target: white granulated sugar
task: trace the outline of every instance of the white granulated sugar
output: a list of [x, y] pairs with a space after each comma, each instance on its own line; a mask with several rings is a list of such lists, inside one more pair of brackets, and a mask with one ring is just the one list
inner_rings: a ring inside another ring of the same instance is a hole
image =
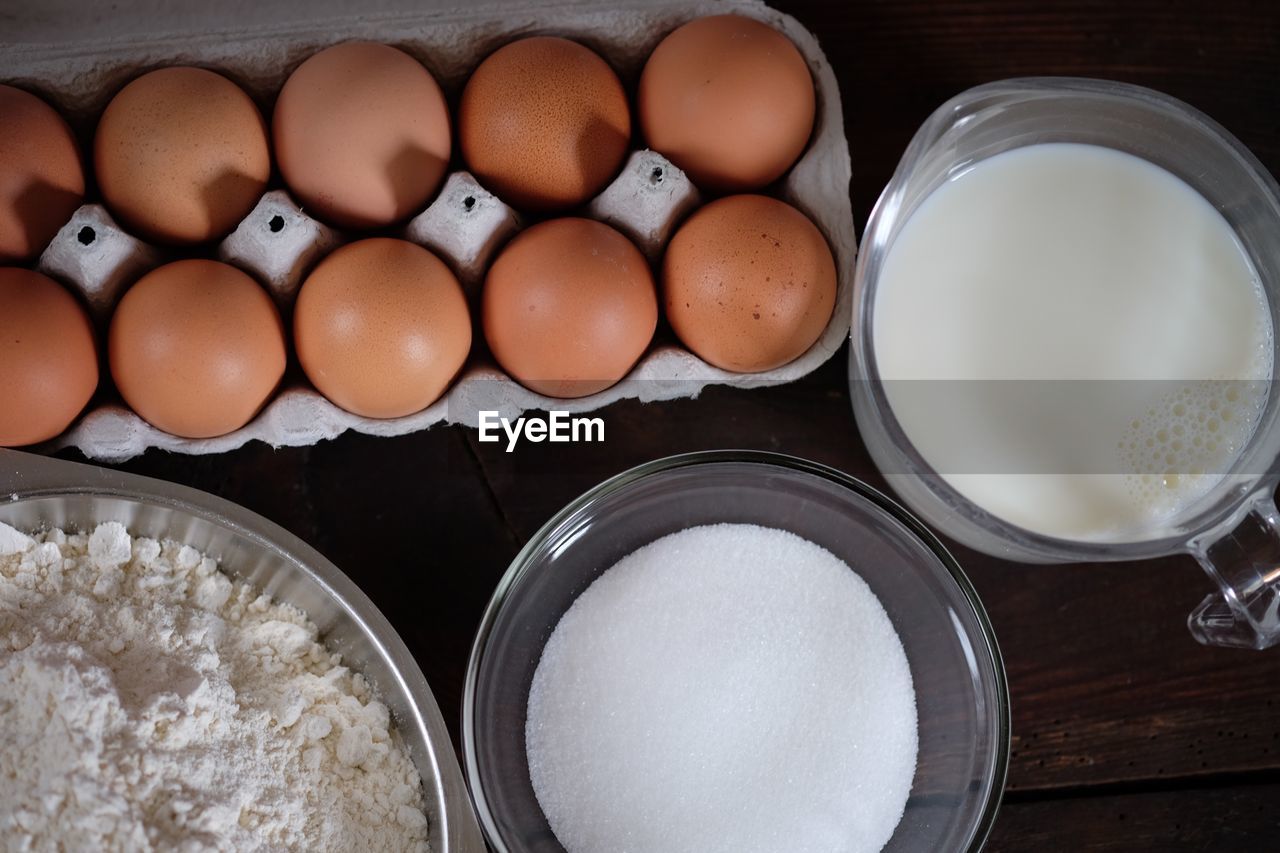
[[0, 849], [121, 851], [426, 850], [427, 827], [419, 776], [391, 725], [388, 709], [371, 695], [369, 685], [318, 644], [316, 628], [299, 610], [278, 604], [217, 570], [216, 563], [188, 546], [130, 537], [124, 527], [111, 521], [84, 535], [53, 531], [29, 537], [0, 522]]
[[526, 736], [531, 782], [552, 830], [569, 853], [871, 853], [884, 847], [899, 823], [913, 783], [917, 752], [917, 718], [910, 669], [900, 640], [881, 604], [863, 580], [832, 553], [791, 533], [750, 525], [694, 527], [659, 539], [628, 556], [598, 578], [569, 608], [547, 643], [533, 680], [529, 701]]

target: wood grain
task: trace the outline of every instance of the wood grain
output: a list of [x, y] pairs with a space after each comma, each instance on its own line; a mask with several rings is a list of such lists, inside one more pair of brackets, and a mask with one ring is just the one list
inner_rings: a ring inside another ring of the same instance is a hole
[[853, 163], [851, 194], [856, 221], [861, 227], [912, 134], [933, 109], [968, 87], [1017, 76], [1063, 75], [1107, 78], [1149, 86], [1184, 100], [1212, 116], [1242, 140], [1273, 173], [1280, 171], [1280, 13], [1270, 0], [1246, 0], [1153, 2], [971, 0], [967, 2], [918, 0], [836, 3], [819, 0], [776, 0], [770, 4], [793, 15], [818, 36], [839, 81]]
[[[1007, 663], [1013, 703], [1013, 745], [1009, 792], [989, 850], [1260, 851], [1280, 847], [1280, 654], [1202, 649], [1186, 633], [1185, 615], [1209, 589], [1198, 567], [1183, 557], [1123, 565], [1019, 566], [954, 547], [990, 612]], [[653, 458], [702, 448], [750, 447], [803, 455], [884, 486], [859, 440], [850, 410], [843, 352], [812, 376], [784, 388], [708, 389], [697, 399], [647, 405], [627, 401], [604, 409], [604, 445], [525, 445], [511, 456], [462, 428], [438, 428], [392, 440], [349, 435], [313, 447], [273, 450], [256, 444], [216, 457], [184, 457], [152, 452], [121, 467], [216, 492], [270, 517], [316, 545], [359, 583], [391, 620], [416, 654], [456, 735], [463, 673], [474, 631], [491, 590], [520, 544], [562, 505], [606, 477]], [[1271, 0], [1240, 0], [977, 2], [770, 0], [816, 32], [839, 79], [853, 163], [850, 191], [859, 230], [914, 131], [934, 108], [969, 86], [1012, 76], [1056, 74], [1104, 77], [1152, 86], [1196, 105], [1231, 130], [1274, 172], [1280, 170], [1280, 12]]]
[[1273, 853], [1277, 848], [1277, 834], [1280, 830], [1280, 784], [1263, 784], [1069, 798], [1035, 803], [1009, 802], [1002, 807], [987, 848], [988, 853], [1042, 853], [1046, 851], [1090, 851], [1094, 853], [1133, 853], [1138, 850], [1165, 853], [1203, 853], [1207, 851], [1231, 851], [1235, 853]]

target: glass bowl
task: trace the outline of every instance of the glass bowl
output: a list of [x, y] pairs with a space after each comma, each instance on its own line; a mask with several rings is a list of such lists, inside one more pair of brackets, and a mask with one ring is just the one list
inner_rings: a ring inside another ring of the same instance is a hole
[[1008, 767], [1009, 703], [1003, 663], [987, 616], [972, 586], [938, 539], [896, 503], [859, 481], [830, 468], [788, 456], [749, 451], [714, 451], [676, 456], [646, 464], [612, 478], [575, 500], [545, 525], [518, 554], [489, 603], [473, 647], [464, 694], [463, 731], [465, 770], [483, 830], [497, 853], [563, 853], [538, 804], [529, 777], [525, 744], [526, 705], [532, 678], [547, 639], [568, 607], [600, 574], [641, 545], [691, 526], [716, 523], [751, 523], [790, 531], [822, 546], [855, 568], [881, 601], [900, 636], [912, 670], [919, 718], [919, 755], [912, 791], [902, 820], [884, 851], [977, 851], [983, 846], [998, 808]]
[[[1253, 265], [1270, 306], [1273, 328], [1280, 328], [1280, 186], [1255, 156], [1222, 126], [1186, 103], [1152, 90], [1115, 81], [1064, 78], [1013, 78], [965, 90], [938, 108], [918, 130], [868, 220], [855, 273], [849, 373], [850, 393], [859, 433], [873, 461], [902, 501], [938, 531], [971, 548], [1008, 560], [1032, 563], [1139, 560], [1187, 552], [1197, 559], [1218, 588], [1192, 612], [1187, 624], [1200, 643], [1260, 649], [1280, 643], [1280, 580], [1272, 570], [1280, 543], [1274, 494], [1280, 482], [1280, 397], [1273, 384], [1254, 434], [1217, 486], [1174, 518], [1128, 541], [1080, 541], [1042, 535], [996, 517], [970, 501], [933, 467], [917, 449], [894, 414], [876, 356], [875, 309], [882, 268], [903, 226], [937, 188], [987, 158], [1024, 146], [1045, 143], [1082, 143], [1115, 149], [1139, 157], [1175, 175], [1212, 204], [1229, 223]], [[961, 394], [955, 383], [922, 380], [916, 393]], [[1040, 385], [1012, 383], [1011, 396]], [[1272, 340], [1275, 364], [1280, 364], [1280, 334]], [[1070, 394], [1070, 383], [1060, 383], [1055, 394]]]

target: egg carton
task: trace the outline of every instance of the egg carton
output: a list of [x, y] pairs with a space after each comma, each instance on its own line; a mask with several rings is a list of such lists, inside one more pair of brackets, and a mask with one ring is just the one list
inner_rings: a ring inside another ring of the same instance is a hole
[[[119, 462], [153, 447], [190, 454], [221, 453], [255, 439], [277, 446], [311, 444], [350, 431], [395, 436], [445, 422], [477, 426], [481, 410], [512, 418], [527, 410], [588, 412], [625, 398], [653, 401], [696, 396], [709, 384], [752, 387], [790, 382], [814, 370], [836, 352], [849, 332], [857, 242], [848, 192], [850, 159], [836, 79], [815, 37], [793, 18], [754, 0], [558, 2], [551, 0], [481, 2], [459, 7], [419, 0], [382, 0], [357, 16], [337, 1], [236, 3], [234, 12], [216, 3], [166, 14], [139, 0], [113, 5], [112, 17], [78, 26], [49, 24], [73, 12], [71, 0], [50, 0], [51, 13], [18, 20], [0, 38], [0, 79], [37, 91], [57, 106], [85, 139], [111, 96], [130, 79], [151, 68], [186, 63], [217, 69], [243, 86], [268, 116], [274, 96], [294, 67], [319, 49], [344, 40], [365, 39], [393, 44], [419, 59], [436, 77], [454, 104], [469, 74], [484, 57], [509, 40], [535, 34], [555, 34], [578, 40], [605, 56], [631, 90], [649, 53], [666, 34], [691, 19], [730, 12], [757, 18], [787, 34], [808, 62], [817, 91], [816, 127], [806, 152], [780, 183], [775, 194], [807, 213], [827, 238], [835, 257], [839, 284], [832, 319], [812, 348], [788, 365], [758, 374], [737, 374], [715, 368], [676, 344], [656, 342], [622, 382], [591, 396], [570, 400], [547, 397], [522, 387], [487, 358], [474, 354], [451, 389], [431, 407], [407, 417], [383, 420], [355, 416], [333, 405], [308, 385], [286, 385], [245, 428], [213, 439], [184, 439], [159, 431], [118, 403], [95, 406], [45, 449], [75, 447], [91, 458]], [[294, 296], [309, 270], [332, 248], [362, 235], [341, 233], [309, 217], [283, 190], [272, 190], [217, 248], [218, 257], [255, 275], [288, 317]], [[102, 330], [122, 289], [171, 254], [129, 235], [100, 204], [88, 204], [76, 212], [40, 258], [39, 268], [80, 291]], [[520, 215], [463, 171], [450, 173], [433, 202], [403, 227], [400, 236], [433, 250], [452, 266], [474, 304], [489, 260], [522, 225]], [[619, 175], [584, 211], [626, 233], [655, 264], [676, 226], [701, 200], [697, 189], [683, 172], [655, 151], [634, 151]]]

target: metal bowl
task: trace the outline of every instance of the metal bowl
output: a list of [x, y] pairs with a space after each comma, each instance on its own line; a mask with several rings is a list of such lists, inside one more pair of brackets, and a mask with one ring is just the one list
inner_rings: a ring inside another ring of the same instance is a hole
[[325, 646], [341, 654], [345, 664], [365, 675], [392, 714], [398, 732], [422, 778], [432, 853], [483, 853], [485, 848], [443, 718], [423, 674], [394, 628], [354, 583], [322, 555], [279, 526], [232, 503], [190, 488], [106, 469], [0, 449], [0, 520], [23, 531], [53, 527], [83, 531], [105, 521], [119, 521], [135, 535], [186, 543], [216, 559], [228, 575], [247, 582], [281, 602], [301, 608], [318, 627]]

